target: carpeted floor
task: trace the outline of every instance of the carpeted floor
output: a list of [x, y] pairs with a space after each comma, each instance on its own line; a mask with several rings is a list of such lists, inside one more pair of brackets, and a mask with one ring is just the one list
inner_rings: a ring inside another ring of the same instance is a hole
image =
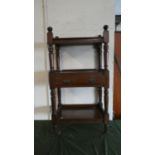
[[56, 134], [53, 129], [52, 126], [51, 121], [35, 121], [34, 132], [34, 155], [121, 155], [121, 121], [117, 120], [113, 121], [111, 121], [108, 128], [108, 131], [105, 135], [104, 131], [104, 127], [103, 124], [62, 124], [58, 126], [59, 130]]

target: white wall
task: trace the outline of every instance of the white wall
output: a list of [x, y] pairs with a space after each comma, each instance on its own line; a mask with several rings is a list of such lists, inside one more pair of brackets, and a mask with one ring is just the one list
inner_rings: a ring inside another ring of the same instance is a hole
[[[66, 0], [35, 0], [35, 39], [35, 80], [35, 96], [34, 100], [35, 104], [35, 119], [50, 119], [50, 110], [49, 106], [50, 104], [48, 86], [48, 71], [49, 67], [48, 62], [46, 42], [46, 29], [49, 25], [53, 27], [53, 31], [55, 36], [69, 37], [70, 36], [95, 36], [103, 33], [103, 25], [109, 25], [110, 36], [109, 59], [110, 79], [109, 100], [109, 106], [110, 118], [112, 119], [113, 93], [113, 59], [114, 37], [114, 1], [112, 0]], [[65, 47], [61, 49], [61, 56], [62, 60], [61, 67], [62, 69], [79, 68], [95, 68], [95, 60], [94, 58], [95, 54], [94, 49], [90, 46], [81, 46], [79, 47]], [[95, 101], [94, 88], [67, 88], [62, 90], [62, 99], [63, 103], [92, 103]]]

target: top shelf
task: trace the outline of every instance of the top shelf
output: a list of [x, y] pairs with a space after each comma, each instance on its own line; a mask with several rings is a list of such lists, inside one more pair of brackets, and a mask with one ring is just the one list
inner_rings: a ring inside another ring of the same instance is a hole
[[83, 37], [69, 38], [59, 38], [57, 37], [53, 38], [53, 44], [62, 46], [73, 45], [87, 45], [98, 44], [102, 44], [104, 42], [104, 38], [101, 36], [97, 36], [99, 37]]
[[67, 46], [72, 45], [98, 45], [104, 43], [104, 44], [108, 44], [109, 40], [109, 36], [108, 25], [104, 25], [103, 30], [104, 28], [103, 35], [99, 35], [94, 37], [79, 37], [63, 38], [59, 38], [58, 36], [54, 37], [53, 32], [52, 33], [53, 29], [52, 27], [48, 27], [47, 30], [48, 30], [47, 35], [47, 42], [49, 46], [55, 45], [62, 46], [69, 45]]

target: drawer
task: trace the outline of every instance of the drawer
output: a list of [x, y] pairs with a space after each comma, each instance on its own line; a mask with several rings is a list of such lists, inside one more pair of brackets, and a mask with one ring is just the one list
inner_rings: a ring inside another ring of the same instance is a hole
[[109, 74], [108, 70], [104, 70], [98, 71], [94, 70], [84, 71], [77, 70], [79, 71], [72, 70], [74, 71], [54, 71], [49, 73], [49, 77], [50, 87], [53, 88], [71, 87], [94, 87], [103, 86], [108, 88], [109, 86]]

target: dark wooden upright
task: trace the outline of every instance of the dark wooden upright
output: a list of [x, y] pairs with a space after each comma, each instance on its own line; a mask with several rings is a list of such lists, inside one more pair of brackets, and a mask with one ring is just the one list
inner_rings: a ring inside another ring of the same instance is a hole
[[[109, 45], [108, 47], [109, 39], [109, 34], [108, 27], [106, 24], [104, 27], [103, 37], [104, 39], [104, 68], [108, 75], [109, 77], [108, 64], [108, 53]], [[104, 90], [104, 107], [105, 111], [104, 118], [104, 122], [106, 126], [107, 129], [107, 125], [109, 120], [108, 105], [109, 101], [108, 91], [108, 87], [105, 87]]]
[[[49, 56], [50, 72], [51, 72], [55, 71], [54, 70], [55, 65], [54, 67], [54, 61], [55, 57], [54, 59], [53, 43], [53, 36], [52, 27], [48, 27], [47, 39], [48, 45]], [[56, 124], [57, 120], [56, 104], [56, 93], [54, 88], [51, 88], [51, 93], [50, 91], [51, 96], [52, 108], [52, 119], [54, 124]], [[50, 78], [50, 73], [49, 74], [49, 80]]]
[[[108, 26], [105, 24], [104, 29], [103, 36], [100, 35], [95, 37], [88, 37], [68, 38], [64, 38], [54, 37], [52, 32], [52, 28], [48, 27], [47, 39], [49, 55], [49, 62], [50, 66], [49, 77], [49, 83], [51, 92], [52, 114], [52, 121], [55, 126], [59, 122], [104, 122], [106, 129], [109, 120], [108, 105], [108, 94], [109, 82], [108, 59], [108, 49], [109, 37]], [[97, 65], [96, 69], [89, 69], [61, 70], [60, 65], [60, 48], [63, 46], [73, 46], [75, 45], [93, 45], [95, 48], [97, 56]], [[97, 99], [96, 103], [92, 104], [63, 104], [63, 101], [61, 99], [61, 88], [68, 88], [71, 87], [95, 87], [97, 91]], [[103, 96], [102, 91], [103, 86], [104, 88], [104, 99], [101, 97]], [[102, 68], [102, 62], [104, 62], [104, 68]], [[103, 106], [103, 100], [104, 102], [104, 109]], [[102, 49], [103, 46], [103, 51]], [[103, 54], [103, 59], [102, 57]]]

